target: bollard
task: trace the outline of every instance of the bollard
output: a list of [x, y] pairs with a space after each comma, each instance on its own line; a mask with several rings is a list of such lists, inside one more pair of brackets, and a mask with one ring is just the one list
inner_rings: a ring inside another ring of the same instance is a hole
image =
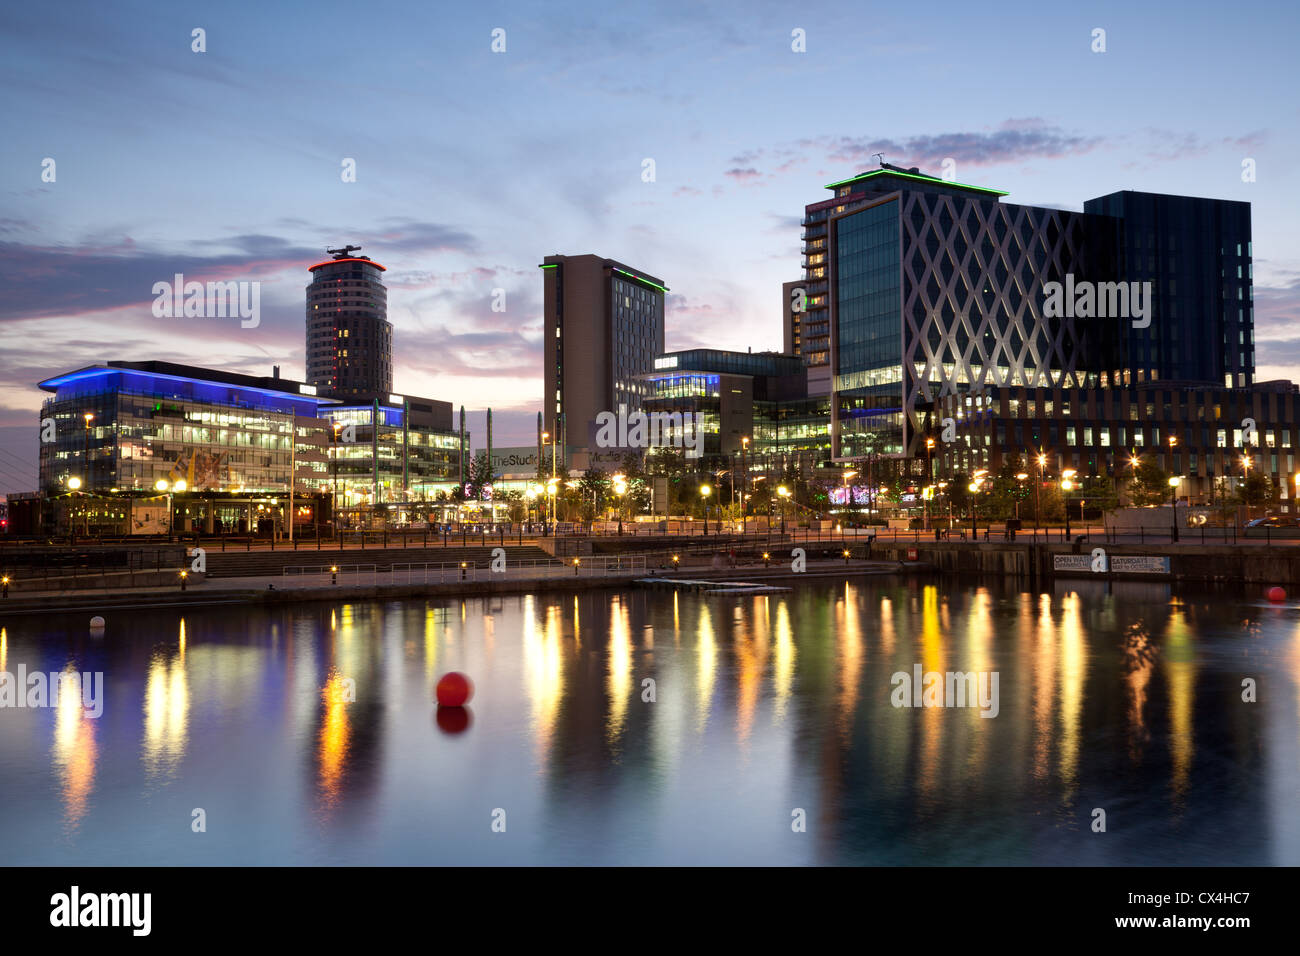
[[844, 549], [842, 553], [844, 558], [845, 565], [849, 564], [850, 553], [850, 549]]
[[6, 575], [0, 578], [0, 589], [2, 589], [2, 597], [7, 599], [9, 595], [10, 577]]
[[765, 551], [762, 555], [765, 567], [770, 567], [770, 553]]
[[461, 580], [464, 581], [466, 577], [467, 562], [461, 562], [460, 566], [461, 572]]
[[579, 572], [580, 562], [580, 558], [575, 557], [573, 561], [575, 576], [578, 576]]
[[181, 589], [184, 592], [186, 589], [187, 582], [188, 572], [183, 570], [179, 572]]
[[331, 584], [336, 586], [337, 582], [337, 578], [338, 566], [331, 566]]

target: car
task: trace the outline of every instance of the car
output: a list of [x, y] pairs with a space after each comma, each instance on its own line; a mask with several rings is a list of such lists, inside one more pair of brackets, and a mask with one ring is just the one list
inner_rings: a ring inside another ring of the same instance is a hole
[[1287, 515], [1272, 515], [1261, 518], [1254, 519], [1246, 523], [1245, 528], [1300, 528], [1300, 518]]

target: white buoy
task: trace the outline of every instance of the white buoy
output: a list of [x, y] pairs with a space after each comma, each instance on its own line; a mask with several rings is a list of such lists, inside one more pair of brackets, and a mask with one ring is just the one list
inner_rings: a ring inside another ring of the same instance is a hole
[[96, 615], [90, 619], [90, 628], [93, 630], [103, 630], [106, 624], [105, 619], [101, 616]]

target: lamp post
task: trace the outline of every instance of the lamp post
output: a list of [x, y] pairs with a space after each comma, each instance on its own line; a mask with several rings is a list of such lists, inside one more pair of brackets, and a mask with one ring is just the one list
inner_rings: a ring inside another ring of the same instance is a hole
[[94, 476], [91, 468], [89, 456], [89, 445], [91, 424], [96, 416], [90, 412], [83, 413], [84, 425], [83, 457], [85, 468], [86, 479], [92, 489], [94, 486]]
[[1040, 453], [1037, 457], [1037, 461], [1039, 472], [1039, 480], [1035, 489], [1035, 542], [1037, 538], [1041, 521], [1041, 488], [1044, 478], [1044, 470], [1046, 462], [1046, 454]]
[[[70, 492], [76, 492], [81, 488], [82, 482], [80, 478], [76, 476], [72, 476], [66, 479], [67, 486]], [[70, 513], [70, 520], [69, 524], [70, 534], [75, 539], [76, 528], [75, 515]], [[72, 503], [71, 497], [69, 501], [70, 507]]]
[[[1019, 506], [1023, 488], [1021, 487], [1021, 494], [1017, 495], [1015, 510], [1015, 517], [1018, 522], [1019, 520]], [[1022, 472], [1015, 476], [1018, 482], [1023, 486], [1023, 482], [1028, 478], [1028, 474]]]
[[[927, 437], [926, 441], [927, 459], [927, 486], [933, 482], [932, 453], [935, 443], [933, 437]], [[930, 530], [929, 514], [928, 509], [928, 499], [923, 494], [923, 530], [927, 532]]]
[[1062, 472], [1061, 487], [1064, 500], [1065, 524], [1065, 537], [1068, 539], [1071, 535], [1069, 507], [1068, 504], [1068, 493], [1073, 487], [1072, 479], [1077, 472], [1073, 469], [1064, 469]]
[[709, 484], [704, 484], [700, 487], [699, 492], [702, 498], [704, 510], [704, 532], [707, 537], [709, 532], [708, 511], [708, 498], [712, 490]]
[[338, 538], [339, 526], [338, 503], [338, 444], [341, 430], [343, 426], [341, 422], [336, 421], [332, 423], [333, 461], [333, 483], [332, 516], [335, 537]]
[[781, 500], [782, 519], [781, 528], [781, 533], [784, 534], [786, 530], [786, 504], [791, 494], [790, 489], [783, 485], [779, 485], [777, 491], [778, 495]]
[[852, 497], [852, 492], [849, 486], [849, 480], [859, 473], [854, 470], [847, 470], [842, 475], [846, 494], [845, 506], [846, 512], [851, 511]]
[[614, 482], [613, 487], [615, 495], [618, 496], [618, 533], [621, 537], [623, 533], [623, 520], [624, 496], [627, 490], [627, 486], [625, 476], [620, 473], [616, 473], [613, 477]]
[[166, 528], [169, 542], [170, 541], [173, 529], [173, 492], [183, 492], [187, 486], [185, 480], [179, 480], [172, 485], [165, 479], [159, 479], [155, 486], [156, 490], [167, 493], [167, 521]]
[[[551, 471], [552, 473], [549, 486], [553, 488], [557, 478], [556, 447], [555, 436], [546, 431], [542, 431], [542, 438], [544, 445], [549, 439], [551, 447]], [[555, 492], [552, 489], [550, 504], [550, 523], [554, 523], [555, 515], [555, 501], [554, 496]]]
[[1167, 480], [1170, 487], [1172, 515], [1171, 520], [1171, 540], [1176, 543], [1179, 539], [1179, 534], [1177, 522], [1177, 491], [1182, 479], [1178, 476], [1172, 476]]
[[750, 441], [750, 437], [742, 437], [741, 441], [742, 445], [741, 478], [740, 500], [742, 519], [742, 537], [746, 530], [746, 515], [745, 506], [746, 494], [748, 486], [748, 477], [747, 452]]

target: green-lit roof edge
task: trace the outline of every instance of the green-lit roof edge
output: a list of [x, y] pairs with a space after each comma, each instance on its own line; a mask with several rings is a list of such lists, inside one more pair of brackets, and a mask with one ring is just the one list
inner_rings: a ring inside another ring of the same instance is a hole
[[550, 264], [543, 263], [545, 264], [539, 264], [539, 268], [558, 268], [560, 264], [556, 263]]
[[912, 179], [945, 186], [969, 189], [1001, 196], [1010, 194], [1005, 191], [959, 183], [946, 181], [932, 177], [889, 170], [876, 170], [827, 185], [823, 188], [832, 189], [847, 184], [879, 175], [889, 175]]
[[670, 290], [666, 287], [658, 284], [646, 278], [625, 270], [613, 266], [613, 271], [620, 273], [638, 281], [642, 282], [665, 293]]

